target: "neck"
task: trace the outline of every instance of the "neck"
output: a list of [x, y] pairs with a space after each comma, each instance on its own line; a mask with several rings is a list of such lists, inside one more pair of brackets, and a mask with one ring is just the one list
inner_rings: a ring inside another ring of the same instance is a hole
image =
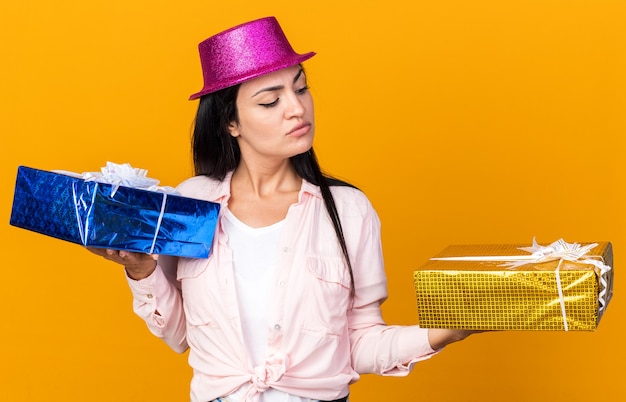
[[302, 180], [297, 174], [290, 160], [284, 160], [277, 164], [273, 165], [253, 165], [245, 162], [242, 157], [241, 162], [234, 172], [231, 181], [231, 191], [237, 193], [244, 193], [255, 196], [259, 198], [263, 198], [279, 193], [299, 191]]

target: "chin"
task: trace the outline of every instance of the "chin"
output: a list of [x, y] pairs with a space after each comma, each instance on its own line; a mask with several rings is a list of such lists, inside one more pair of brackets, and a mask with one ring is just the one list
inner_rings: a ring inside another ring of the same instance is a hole
[[307, 144], [303, 144], [302, 146], [297, 147], [296, 151], [295, 149], [295, 154], [297, 155], [307, 153], [312, 147], [312, 142], [308, 142]]

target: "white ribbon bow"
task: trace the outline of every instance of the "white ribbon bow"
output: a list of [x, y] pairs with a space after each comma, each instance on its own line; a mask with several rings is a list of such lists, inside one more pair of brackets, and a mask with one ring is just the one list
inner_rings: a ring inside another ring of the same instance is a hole
[[176, 193], [176, 190], [171, 187], [165, 186], [158, 186], [159, 180], [147, 177], [147, 169], [133, 168], [129, 163], [119, 164], [111, 162], [107, 162], [105, 167], [101, 168], [101, 172], [85, 172], [80, 176], [86, 181], [96, 181], [102, 183], [106, 183], [115, 186], [110, 196], [114, 196], [117, 189], [121, 186], [142, 189], [150, 191], [157, 191], [167, 193]]

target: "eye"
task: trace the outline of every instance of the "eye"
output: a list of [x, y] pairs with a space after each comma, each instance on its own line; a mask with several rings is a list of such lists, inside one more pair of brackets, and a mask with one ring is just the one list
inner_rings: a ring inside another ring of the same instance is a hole
[[269, 108], [276, 106], [278, 104], [279, 98], [278, 98], [272, 102], [268, 103], [260, 103], [259, 105], [264, 107]]
[[296, 93], [299, 94], [303, 94], [307, 92], [308, 92], [309, 88], [309, 86], [305, 86], [301, 88], [296, 90]]

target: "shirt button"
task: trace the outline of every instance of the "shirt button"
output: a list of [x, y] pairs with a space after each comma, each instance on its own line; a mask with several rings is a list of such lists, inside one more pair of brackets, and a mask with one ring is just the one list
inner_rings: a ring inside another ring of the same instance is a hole
[[284, 247], [283, 250], [283, 252], [287, 253], [287, 251], [288, 253], [290, 249], [289, 248], [289, 247]]
[[285, 283], [284, 281], [280, 281], [279, 284], [280, 287], [282, 287], [286, 284]]
[[151, 294], [147, 294], [146, 297], [150, 299], [154, 298], [153, 297], [153, 295]]
[[278, 324], [275, 324], [274, 327], [275, 330], [280, 330], [281, 328], [282, 327]]

